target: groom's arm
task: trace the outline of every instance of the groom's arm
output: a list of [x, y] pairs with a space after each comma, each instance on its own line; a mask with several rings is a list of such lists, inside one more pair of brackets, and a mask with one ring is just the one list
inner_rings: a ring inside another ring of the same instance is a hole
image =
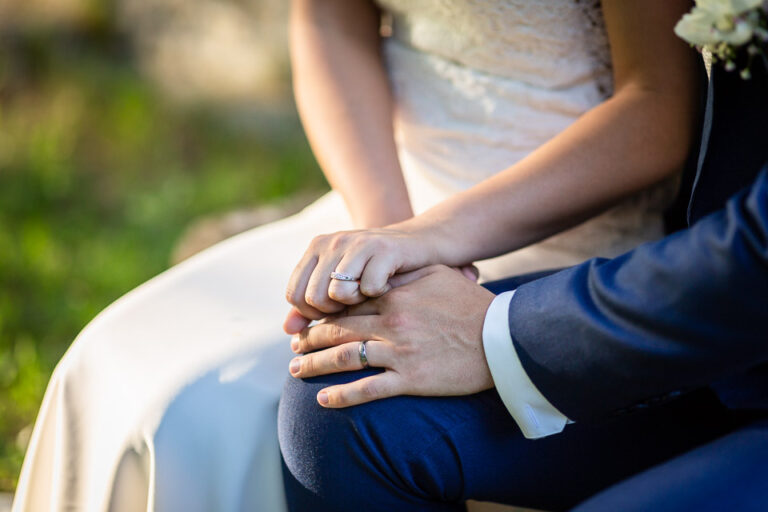
[[346, 407], [402, 394], [436, 396], [471, 394], [495, 386], [527, 438], [559, 432], [570, 417], [576, 421], [605, 415], [644, 400], [670, 395], [681, 389], [702, 385], [768, 361], [768, 342], [765, 329], [768, 317], [768, 171], [764, 172], [749, 191], [736, 195], [724, 210], [705, 218], [694, 227], [611, 260], [595, 260], [517, 287], [512, 298], [495, 285], [484, 289], [448, 267], [433, 266], [391, 278], [398, 281], [393, 290], [301, 331], [291, 344], [298, 356], [291, 362], [291, 373], [296, 379], [361, 369], [367, 364], [387, 371], [361, 375], [361, 379], [321, 389], [317, 398], [322, 407]]
[[664, 397], [679, 390], [704, 385], [725, 376], [739, 373], [768, 360], [768, 170], [764, 170], [751, 188], [731, 198], [726, 208], [705, 218], [691, 228], [612, 260], [596, 259], [517, 288], [509, 308], [509, 330], [516, 354], [529, 378], [555, 408], [574, 420], [603, 416], [633, 404]]

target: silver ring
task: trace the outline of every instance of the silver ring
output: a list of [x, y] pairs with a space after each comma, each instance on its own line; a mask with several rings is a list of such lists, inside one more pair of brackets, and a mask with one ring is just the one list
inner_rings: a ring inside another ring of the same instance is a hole
[[331, 272], [330, 274], [330, 278], [335, 280], [344, 281], [357, 281], [357, 278], [354, 277], [350, 275], [337, 272]]
[[363, 369], [366, 369], [370, 367], [367, 356], [366, 349], [366, 345], [367, 341], [362, 341], [359, 345], [358, 350], [360, 361]]

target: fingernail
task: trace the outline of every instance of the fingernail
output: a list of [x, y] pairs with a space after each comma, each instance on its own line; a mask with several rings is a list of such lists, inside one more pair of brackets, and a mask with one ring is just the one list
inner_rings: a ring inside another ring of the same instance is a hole
[[299, 346], [299, 341], [298, 336], [293, 336], [291, 342], [291, 347], [292, 351], [297, 352], [298, 352]]
[[299, 358], [294, 358], [290, 363], [289, 369], [292, 374], [294, 374], [298, 373], [300, 366], [300, 362]]
[[328, 405], [329, 401], [327, 392], [322, 391], [318, 393], [317, 398], [320, 404], [323, 405]]

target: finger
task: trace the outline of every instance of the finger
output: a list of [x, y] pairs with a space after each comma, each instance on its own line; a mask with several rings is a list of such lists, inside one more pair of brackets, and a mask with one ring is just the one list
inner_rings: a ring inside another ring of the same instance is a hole
[[317, 396], [318, 403], [323, 407], [332, 408], [338, 408], [347, 407], [402, 394], [400, 375], [393, 371], [385, 371], [385, 372], [357, 380], [350, 383], [328, 387], [320, 391]]
[[[359, 279], [355, 282], [349, 281], [332, 280], [329, 289], [329, 296], [335, 300], [344, 304], [351, 305], [358, 304], [364, 301], [367, 297], [362, 294], [359, 287], [360, 284]], [[336, 267], [336, 272], [359, 278], [361, 276], [364, 268], [369, 259], [369, 255], [365, 253], [357, 251], [353, 251], [344, 255]]]
[[396, 274], [389, 279], [389, 283], [392, 288], [400, 287], [408, 284], [434, 272], [433, 267], [424, 267], [420, 269], [408, 272]]
[[289, 303], [296, 307], [301, 314], [306, 318], [316, 320], [325, 317], [324, 313], [306, 303], [305, 298], [307, 285], [311, 275], [317, 264], [318, 260], [317, 256], [307, 251], [298, 264], [294, 269], [289, 280], [286, 291], [286, 298]]
[[465, 265], [460, 268], [461, 273], [471, 281], [473, 282], [477, 282], [479, 278], [479, 270], [476, 266], [472, 264], [473, 265]]
[[288, 334], [296, 334], [307, 328], [311, 321], [311, 319], [305, 318], [296, 307], [292, 307], [285, 318], [283, 325], [283, 330]]
[[359, 304], [368, 298], [360, 292], [359, 285], [359, 281], [345, 281], [334, 279], [332, 279], [329, 286], [328, 294], [330, 298], [340, 303], [347, 305], [352, 305]]
[[323, 256], [321, 255], [317, 264], [311, 274], [307, 285], [304, 299], [307, 304], [320, 311], [326, 314], [338, 312], [345, 308], [344, 304], [335, 301], [328, 296], [329, 285], [331, 281], [330, 275], [334, 270], [338, 263], [338, 256]]
[[368, 298], [365, 302], [352, 306], [347, 307], [344, 311], [339, 314], [340, 316], [351, 317], [375, 315], [379, 314], [381, 311], [381, 302], [376, 298]]
[[[294, 358], [289, 365], [289, 371], [294, 378], [307, 378], [335, 373], [360, 370], [364, 368], [359, 352], [362, 341], [355, 341]], [[388, 367], [391, 363], [391, 348], [386, 342], [376, 341], [368, 341], [365, 345], [367, 359], [369, 366], [378, 367]]]
[[375, 339], [374, 327], [376, 323], [377, 317], [371, 316], [358, 316], [356, 317], [342, 317], [331, 319], [308, 328], [295, 335], [292, 340], [291, 347], [296, 353], [305, 353], [353, 341]]
[[379, 297], [391, 289], [389, 282], [390, 277], [397, 271], [395, 264], [390, 257], [383, 255], [375, 255], [368, 260], [361, 276], [360, 283], [360, 289], [361, 293], [368, 297]]

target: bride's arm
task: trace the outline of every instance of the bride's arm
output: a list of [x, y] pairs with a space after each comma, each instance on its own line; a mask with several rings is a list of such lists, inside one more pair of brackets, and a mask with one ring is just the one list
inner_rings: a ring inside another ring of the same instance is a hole
[[385, 293], [390, 275], [436, 263], [459, 265], [512, 251], [580, 223], [625, 198], [680, 171], [686, 157], [695, 131], [697, 86], [696, 54], [672, 33], [674, 24], [690, 6], [688, 0], [604, 0], [602, 4], [612, 52], [615, 91], [613, 96], [578, 119], [570, 127], [512, 167], [470, 189], [452, 197], [419, 216], [381, 230], [340, 233], [316, 238], [293, 274], [288, 287], [288, 299], [308, 318], [320, 318], [318, 311], [339, 312], [341, 303], [359, 303], [364, 297], [350, 284], [332, 280], [329, 287], [328, 273], [333, 270], [361, 277], [360, 290], [369, 297]]
[[378, 227], [404, 220], [413, 215], [397, 157], [392, 128], [392, 99], [380, 52], [381, 41], [379, 33], [380, 13], [370, 0], [293, 0], [290, 22], [290, 40], [294, 89], [300, 115], [314, 153], [329, 182], [343, 197], [356, 226], [361, 228]]
[[674, 24], [690, 6], [687, 0], [658, 0], [639, 2], [631, 0], [604, 0], [602, 4], [612, 52], [615, 92], [611, 98], [589, 111], [568, 128], [512, 167], [437, 206], [412, 222], [399, 225], [404, 229], [430, 232], [437, 243], [437, 257], [442, 263], [453, 264], [495, 256], [520, 248], [575, 225], [615, 204], [620, 200], [668, 177], [680, 170], [689, 151], [696, 120], [697, 74], [695, 53], [672, 33]]

